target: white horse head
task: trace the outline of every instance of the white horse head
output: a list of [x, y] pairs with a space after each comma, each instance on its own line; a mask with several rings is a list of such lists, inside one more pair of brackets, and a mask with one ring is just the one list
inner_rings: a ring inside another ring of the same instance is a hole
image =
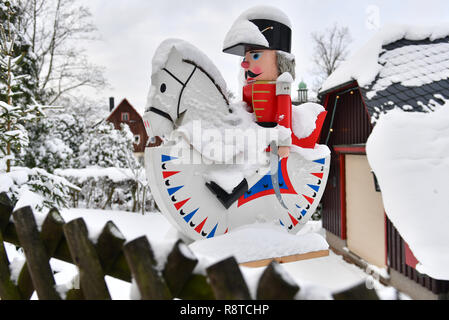
[[229, 114], [229, 104], [226, 94], [226, 85], [218, 70], [213, 64], [210, 59], [192, 45], [184, 41], [175, 39], [168, 39], [161, 44], [156, 51], [152, 63], [151, 89], [148, 98], [146, 111], [144, 116], [145, 126], [149, 137], [162, 136], [168, 134], [179, 126], [182, 122], [190, 120], [202, 120], [211, 125], [221, 126], [219, 118]]

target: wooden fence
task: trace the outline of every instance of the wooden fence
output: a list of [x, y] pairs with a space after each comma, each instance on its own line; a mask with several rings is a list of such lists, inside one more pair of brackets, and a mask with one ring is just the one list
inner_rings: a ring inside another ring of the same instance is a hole
[[[233, 257], [221, 261], [207, 268], [206, 275], [192, 273], [198, 261], [194, 256], [185, 252], [182, 241], [176, 242], [169, 255], [162, 271], [156, 268], [156, 262], [151, 245], [145, 236], [127, 242], [119, 230], [112, 221], [106, 223], [96, 243], [89, 240], [87, 227], [83, 219], [79, 218], [66, 223], [58, 211], [54, 209], [49, 211], [39, 231], [31, 207], [24, 207], [13, 212], [13, 206], [6, 194], [2, 192], [0, 199], [0, 299], [29, 299], [35, 290], [39, 299], [61, 300], [61, 296], [57, 290], [49, 261], [51, 257], [77, 265], [79, 272], [80, 289], [70, 289], [64, 297], [69, 300], [88, 299], [111, 299], [104, 277], [108, 275], [129, 282], [134, 279], [139, 290], [141, 299], [241, 299], [248, 300], [252, 298], [239, 266]], [[298, 285], [290, 282], [283, 277], [277, 263], [273, 261], [264, 271], [258, 282], [256, 298], [265, 300], [272, 299], [293, 299], [300, 289]], [[16, 281], [12, 281], [8, 258], [3, 242], [8, 242], [23, 248], [26, 260]], [[334, 299], [378, 299], [375, 291], [366, 289], [363, 285], [334, 295]]]

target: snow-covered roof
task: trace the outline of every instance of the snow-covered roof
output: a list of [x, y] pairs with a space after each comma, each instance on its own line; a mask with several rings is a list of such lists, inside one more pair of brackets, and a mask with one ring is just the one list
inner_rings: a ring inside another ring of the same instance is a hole
[[350, 82], [357, 81], [373, 122], [377, 121], [379, 114], [391, 109], [398, 108], [407, 111], [414, 111], [427, 112], [445, 103], [440, 97], [449, 98], [449, 24], [434, 27], [423, 27], [399, 25], [392, 25], [383, 28], [364, 46], [338, 68], [325, 82], [320, 91], [321, 95]]

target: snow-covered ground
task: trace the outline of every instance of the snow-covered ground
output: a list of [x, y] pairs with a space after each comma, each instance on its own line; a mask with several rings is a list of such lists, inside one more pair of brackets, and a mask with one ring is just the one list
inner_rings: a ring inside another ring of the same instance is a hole
[[[328, 257], [319, 258], [291, 263], [281, 265], [291, 279], [295, 281], [300, 285], [301, 289], [297, 296], [298, 299], [330, 299], [333, 292], [337, 292], [363, 282], [374, 286], [382, 299], [395, 299], [396, 292], [393, 288], [383, 286], [356, 266], [347, 263], [339, 256], [331, 252]], [[77, 209], [66, 209], [61, 212], [66, 222], [80, 217], [84, 218], [88, 226], [90, 238], [95, 241], [105, 223], [110, 220], [114, 222], [123, 234], [126, 239], [130, 240], [143, 235], [147, 236], [152, 246], [159, 263], [159, 267], [163, 266], [167, 254], [176, 240], [175, 234], [167, 220], [159, 212], [153, 212], [143, 215], [135, 213], [116, 211]], [[54, 279], [64, 293], [66, 284], [76, 281], [77, 270], [75, 266], [55, 259], [51, 259], [51, 266], [56, 273]], [[129, 283], [106, 276], [106, 282], [113, 299], [129, 299], [136, 296], [135, 287]], [[320, 222], [310, 221], [300, 232], [297, 237], [307, 239], [322, 239], [324, 232]], [[242, 271], [252, 294], [255, 295], [258, 279], [265, 268], [252, 268], [242, 267]], [[7, 245], [7, 252], [12, 265], [13, 273], [17, 274], [17, 269], [22, 265], [23, 257], [22, 253], [17, 251], [13, 245]], [[199, 247], [199, 243], [192, 243], [190, 247], [195, 253], [195, 247]], [[42, 220], [42, 216], [37, 216], [38, 225]], [[197, 257], [204, 260], [204, 252]], [[262, 226], [261, 232], [267, 226]], [[32, 298], [37, 298], [35, 293]]]

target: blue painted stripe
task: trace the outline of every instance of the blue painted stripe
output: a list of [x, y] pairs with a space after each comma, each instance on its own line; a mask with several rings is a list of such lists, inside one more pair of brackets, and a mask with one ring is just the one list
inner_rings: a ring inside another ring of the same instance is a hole
[[280, 220], [279, 221], [282, 226], [284, 226], [283, 222]]
[[321, 159], [315, 160], [312, 162], [318, 163], [324, 165], [325, 163], [325, 158]]
[[173, 160], [178, 159], [178, 158], [165, 155], [161, 155], [161, 161], [164, 162], [170, 161]]
[[297, 208], [300, 208], [298, 209], [302, 208], [297, 204], [295, 204]]
[[184, 220], [187, 222], [189, 222], [199, 209], [199, 208], [190, 213], [188, 215], [184, 217]]
[[182, 186], [178, 186], [180, 187], [175, 187], [167, 189], [168, 192], [170, 196], [172, 195], [180, 189], [184, 187]]
[[207, 237], [207, 238], [211, 238], [214, 237], [217, 227], [218, 227], [218, 222], [212, 230]]
[[313, 185], [309, 184], [307, 185], [315, 191], [318, 192], [320, 187], [316, 185]]

